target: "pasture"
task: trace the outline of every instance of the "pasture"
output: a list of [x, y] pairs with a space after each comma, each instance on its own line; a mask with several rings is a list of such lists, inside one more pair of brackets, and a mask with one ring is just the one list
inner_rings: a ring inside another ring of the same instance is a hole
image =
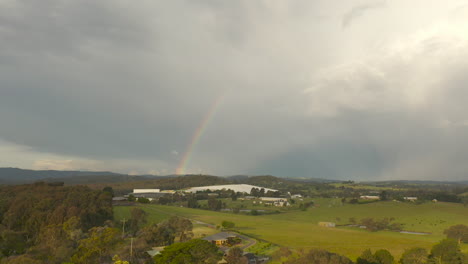
[[[158, 222], [176, 215], [211, 224], [215, 226], [225, 220], [234, 222], [239, 231], [250, 236], [282, 246], [293, 248], [321, 248], [347, 256], [355, 260], [367, 247], [374, 250], [383, 248], [387, 249], [398, 259], [406, 248], [421, 247], [429, 249], [436, 243], [444, 238], [443, 230], [455, 224], [468, 224], [468, 208], [460, 204], [448, 203], [428, 203], [420, 204], [396, 202], [380, 202], [365, 204], [342, 204], [339, 199], [315, 199], [316, 206], [305, 211], [293, 210], [275, 214], [255, 216], [169, 206], [153, 205], [140, 205], [141, 208], [148, 212], [150, 222]], [[332, 228], [320, 227], [317, 223], [323, 221], [335, 222], [339, 225], [348, 224], [351, 217], [359, 220], [366, 217], [378, 219], [385, 217], [393, 217], [395, 222], [404, 223], [404, 230], [431, 233], [430, 235], [416, 235], [385, 231], [372, 232], [354, 227], [343, 227]], [[114, 212], [116, 220], [129, 217], [131, 207], [115, 207]], [[208, 233], [211, 229], [196, 224], [195, 228], [202, 228], [204, 233]], [[464, 244], [462, 250], [468, 253], [468, 246]], [[195, 232], [200, 236], [200, 232]]]

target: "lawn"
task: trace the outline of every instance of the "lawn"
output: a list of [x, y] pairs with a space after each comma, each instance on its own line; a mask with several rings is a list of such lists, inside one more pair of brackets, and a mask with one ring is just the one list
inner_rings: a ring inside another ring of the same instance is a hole
[[[265, 240], [278, 245], [293, 248], [322, 248], [334, 252], [342, 254], [354, 259], [366, 248], [370, 248], [374, 250], [382, 248], [388, 249], [398, 259], [405, 249], [413, 247], [423, 247], [428, 249], [437, 242], [444, 238], [443, 230], [452, 225], [468, 223], [468, 209], [461, 204], [445, 203], [429, 203], [419, 204], [395, 202], [382, 202], [354, 205], [341, 203], [339, 199], [315, 199], [316, 207], [310, 208], [306, 211], [291, 211], [278, 214], [253, 216], [240, 214], [226, 213], [187, 208], [155, 205], [140, 206], [149, 213], [149, 220], [158, 222], [168, 218], [173, 215], [177, 215], [211, 224], [215, 226], [226, 220], [234, 222], [238, 230], [253, 237]], [[405, 224], [404, 230], [426, 232], [430, 232], [430, 235], [412, 235], [386, 231], [374, 232], [348, 227], [327, 228], [318, 226], [319, 221], [331, 221], [340, 224], [347, 224], [350, 217], [358, 218], [371, 217], [378, 219], [385, 217], [394, 217], [396, 222]], [[115, 218], [129, 217], [130, 207], [115, 207]], [[468, 247], [464, 245], [462, 250], [467, 251]]]

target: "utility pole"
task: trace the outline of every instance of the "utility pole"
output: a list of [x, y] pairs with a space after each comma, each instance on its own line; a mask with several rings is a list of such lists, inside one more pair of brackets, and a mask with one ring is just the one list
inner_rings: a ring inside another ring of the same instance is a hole
[[125, 224], [127, 220], [124, 218], [120, 221], [123, 223], [122, 228], [122, 238], [124, 238], [125, 234]]
[[131, 237], [131, 243], [130, 256], [132, 259], [133, 255], [133, 237]]

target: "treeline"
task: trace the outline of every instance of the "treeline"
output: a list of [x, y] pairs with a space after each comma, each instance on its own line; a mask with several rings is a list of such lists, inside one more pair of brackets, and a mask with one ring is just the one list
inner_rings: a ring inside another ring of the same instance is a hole
[[102, 190], [104, 187], [108, 186], [112, 187], [116, 195], [123, 195], [133, 191], [133, 189], [137, 188], [141, 188], [150, 189], [152, 188], [164, 190], [178, 190], [191, 187], [198, 186], [220, 185], [232, 183], [230, 181], [224, 178], [215, 176], [203, 175], [186, 175], [188, 176], [183, 176], [163, 178], [154, 179], [150, 180], [138, 181], [119, 183], [101, 183], [89, 184], [90, 188]]
[[423, 248], [412, 248], [408, 249], [404, 252], [399, 260], [395, 258], [388, 250], [384, 249], [377, 250], [373, 252], [369, 249], [362, 252], [355, 263], [346, 257], [320, 249], [302, 250], [294, 252], [287, 248], [282, 248], [273, 254], [273, 258], [277, 263], [290, 264], [320, 264], [324, 263], [329, 264], [390, 264], [398, 263], [403, 264], [464, 264], [468, 263], [468, 255], [461, 253], [460, 246], [455, 239], [446, 239], [433, 246], [429, 252]]

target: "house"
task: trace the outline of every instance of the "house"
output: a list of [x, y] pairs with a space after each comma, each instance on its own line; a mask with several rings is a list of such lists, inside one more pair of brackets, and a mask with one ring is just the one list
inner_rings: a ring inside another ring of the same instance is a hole
[[218, 246], [229, 246], [229, 240], [237, 237], [236, 236], [236, 235], [226, 232], [222, 232], [203, 238], [202, 239], [210, 242]]
[[318, 225], [322, 227], [334, 227], [337, 225], [333, 222], [319, 222]]

